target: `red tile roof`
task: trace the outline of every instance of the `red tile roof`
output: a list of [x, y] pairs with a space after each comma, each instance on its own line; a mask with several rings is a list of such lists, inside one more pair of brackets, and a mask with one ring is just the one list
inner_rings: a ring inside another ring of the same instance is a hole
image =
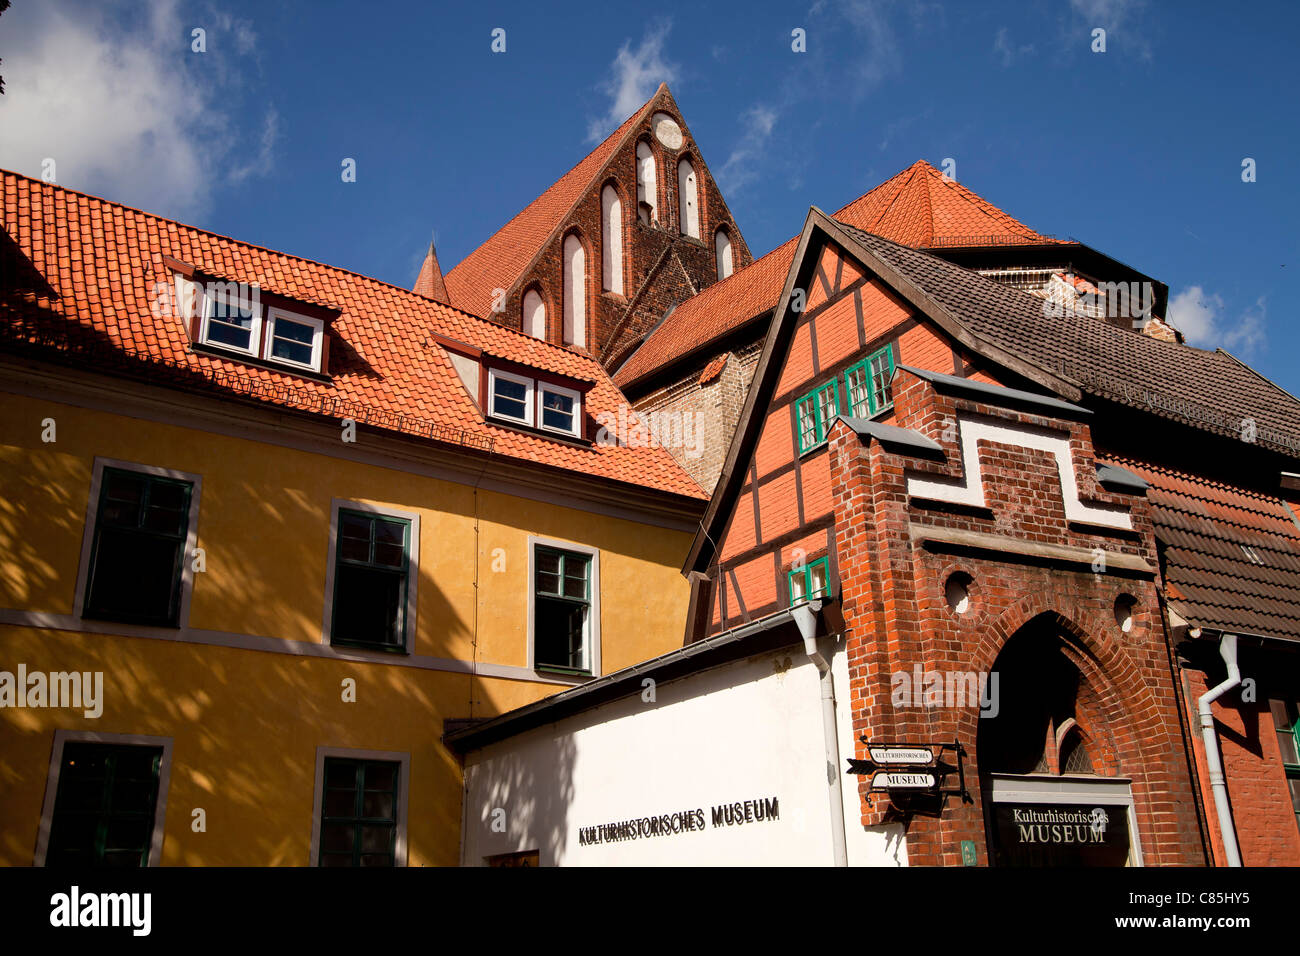
[[[951, 179], [927, 162], [920, 160], [835, 213], [835, 218], [871, 233], [914, 247], [1055, 243], [1059, 241], [1038, 233]], [[773, 308], [782, 290], [797, 243], [797, 236], [738, 272], [677, 307], [614, 375], [615, 382], [624, 389], [702, 348]]]
[[438, 259], [432, 239], [413, 289], [415, 293], [450, 306], [450, 300]]
[[[598, 362], [574, 350], [527, 336], [397, 287], [335, 267], [258, 247], [10, 172], [0, 172], [0, 346], [120, 371], [170, 384], [343, 417], [457, 445], [491, 448], [496, 455], [697, 499], [706, 496], [664, 448], [581, 447], [487, 423], [467, 393], [445, 350], [432, 339], [433, 332], [540, 369], [595, 383], [587, 396], [587, 415], [615, 414], [624, 400]], [[183, 261], [210, 275], [258, 285], [266, 291], [340, 310], [331, 330], [330, 381], [319, 381], [190, 350], [183, 319], [152, 315], [156, 283], [173, 281], [162, 257]]]
[[562, 225], [573, 208], [592, 186], [622, 142], [666, 89], [662, 83], [657, 92], [614, 132], [576, 165], [446, 274], [446, 284], [454, 306], [480, 316], [491, 316], [495, 289], [509, 290], [523, 274], [557, 228]]
[[1261, 636], [1300, 639], [1300, 527], [1287, 504], [1277, 497], [1139, 461], [1119, 458], [1107, 460], [1130, 470], [1149, 482], [1148, 498], [1152, 505], [1156, 534], [1162, 549], [1170, 601], [1181, 616], [1195, 626]]

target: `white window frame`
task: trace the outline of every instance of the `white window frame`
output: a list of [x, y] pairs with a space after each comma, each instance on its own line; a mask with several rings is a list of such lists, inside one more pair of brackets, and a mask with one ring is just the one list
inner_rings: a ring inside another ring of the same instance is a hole
[[[208, 284], [196, 283], [202, 302], [202, 316], [199, 339], [201, 344], [214, 348], [232, 351], [256, 357], [260, 357], [262, 327], [264, 323], [264, 311], [260, 300], [254, 297], [252, 323], [250, 335], [250, 347], [246, 349], [238, 346], [216, 341], [209, 341], [209, 326], [217, 298], [209, 293]], [[219, 285], [226, 286], [225, 282]]]
[[[528, 539], [528, 589], [527, 614], [528, 667], [536, 673], [538, 669], [535, 641], [535, 628], [536, 576], [537, 566], [536, 555], [538, 547], [573, 552], [590, 557], [589, 572], [590, 601], [585, 640], [585, 660], [591, 675], [574, 675], [574, 682], [581, 682], [601, 676], [601, 631], [599, 549], [569, 541], [530, 535]], [[546, 679], [554, 679], [557, 672], [545, 670]]]
[[[184, 558], [182, 565], [180, 601], [177, 626], [137, 625], [153, 632], [170, 632], [188, 629], [194, 578], [194, 559], [197, 545], [202, 485], [202, 475], [178, 470], [97, 456], [93, 462], [74, 599], [73, 613], [78, 621], [87, 620], [83, 616], [85, 600], [90, 586], [89, 573], [98, 516], [98, 508], [105, 467], [192, 483], [192, 487]], [[138, 627], [122, 624], [118, 627]]]
[[[316, 372], [321, 372], [322, 347], [325, 321], [285, 309], [271, 307], [266, 310], [265, 324], [266, 328], [266, 361], [306, 369]], [[275, 339], [275, 322], [282, 317], [289, 321], [311, 327], [313, 331], [311, 347], [313, 360], [309, 363], [301, 363], [291, 359], [271, 355]]]
[[315, 783], [312, 807], [312, 822], [310, 852], [310, 866], [319, 867], [323, 789], [324, 761], [328, 757], [356, 760], [382, 761], [398, 763], [400, 775], [396, 813], [396, 835], [394, 851], [394, 867], [406, 867], [408, 863], [407, 851], [408, 801], [411, 756], [409, 752], [382, 751], [325, 746], [318, 746], [316, 750]]
[[[331, 515], [329, 531], [329, 547], [325, 582], [324, 605], [321, 639], [323, 645], [332, 647], [332, 628], [334, 617], [334, 582], [338, 551], [339, 516], [341, 509], [378, 516], [408, 521], [410, 526], [410, 539], [408, 543], [408, 573], [404, 619], [403, 645], [405, 654], [409, 655], [413, 653], [417, 624], [420, 536], [420, 513], [349, 499], [333, 498], [331, 502]], [[352, 655], [372, 655], [379, 660], [392, 660], [395, 651], [349, 645], [338, 645], [337, 650]]]
[[47, 783], [35, 850], [34, 865], [41, 868], [45, 865], [65, 745], [68, 741], [77, 742], [155, 747], [162, 748], [148, 867], [161, 866], [165, 826], [166, 806], [172, 757], [173, 738], [167, 737], [76, 731], [57, 729], [54, 733]]
[[[489, 368], [487, 404], [489, 417], [519, 424], [525, 424], [531, 427], [535, 425], [536, 413], [536, 382], [532, 378], [493, 368]], [[495, 399], [495, 383], [498, 378], [507, 381], [526, 386], [525, 403], [525, 418], [520, 418], [497, 411]]]
[[[580, 437], [582, 427], [582, 397], [580, 391], [538, 380], [536, 390], [536, 409], [535, 413], [537, 426], [544, 430], [572, 437]], [[573, 426], [572, 430], [556, 428], [545, 424], [542, 404], [544, 395], [547, 390], [570, 398], [574, 401], [573, 410]]]

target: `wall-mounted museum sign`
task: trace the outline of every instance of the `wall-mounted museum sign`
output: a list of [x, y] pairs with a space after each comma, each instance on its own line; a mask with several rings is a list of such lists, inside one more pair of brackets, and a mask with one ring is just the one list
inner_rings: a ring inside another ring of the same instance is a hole
[[994, 832], [993, 863], [1006, 866], [1124, 866], [1130, 858], [1130, 841], [1127, 806], [1121, 805], [997, 803], [993, 805]]
[[710, 807], [707, 819], [703, 808], [694, 808], [671, 813], [630, 819], [619, 822], [578, 828], [578, 843], [582, 846], [621, 842], [700, 831], [707, 829], [779, 820], [779, 801], [775, 796], [721, 804]]

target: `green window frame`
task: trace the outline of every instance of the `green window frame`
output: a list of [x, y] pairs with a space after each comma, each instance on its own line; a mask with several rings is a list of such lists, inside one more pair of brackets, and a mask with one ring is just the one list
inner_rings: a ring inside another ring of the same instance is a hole
[[578, 675], [590, 675], [592, 671], [590, 637], [592, 630], [592, 555], [536, 544], [534, 554], [535, 564], [533, 586], [533, 662], [536, 669]]
[[801, 396], [795, 403], [795, 435], [797, 447], [801, 455], [824, 444], [830, 426], [838, 415], [840, 406], [837, 380], [833, 379]]
[[320, 840], [318, 867], [394, 867], [396, 863], [401, 762], [325, 756], [320, 814]]
[[791, 607], [801, 602], [832, 596], [833, 592], [830, 581], [829, 557], [825, 556], [799, 567], [792, 568], [786, 576]]
[[67, 741], [63, 746], [54, 808], [52, 814], [45, 863], [48, 867], [147, 867], [153, 842], [163, 747], [155, 746]]
[[1279, 748], [1297, 825], [1300, 828], [1300, 702], [1291, 700], [1269, 699], [1278, 739]]
[[407, 650], [407, 611], [410, 571], [412, 521], [383, 513], [338, 508], [330, 644], [403, 652]]
[[893, 406], [891, 382], [894, 370], [893, 345], [887, 345], [871, 354], [845, 371], [844, 378], [847, 413], [860, 418], [869, 418]]
[[158, 626], [178, 626], [193, 485], [187, 481], [134, 470], [106, 467], [102, 470], [82, 613], [84, 617]]

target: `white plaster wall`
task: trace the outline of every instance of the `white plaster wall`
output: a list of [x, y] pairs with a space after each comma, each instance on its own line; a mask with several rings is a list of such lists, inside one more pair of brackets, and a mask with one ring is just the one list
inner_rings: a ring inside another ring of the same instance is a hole
[[848, 758], [856, 756], [857, 735], [853, 729], [847, 658], [843, 636], [836, 639], [832, 667], [836, 698], [836, 717], [840, 762], [839, 770], [842, 775], [842, 799], [844, 811], [847, 856], [849, 866], [907, 866], [907, 857], [905, 835], [900, 822], [865, 828], [861, 822], [861, 802], [858, 792], [858, 781], [855, 776], [842, 773], [848, 767]]
[[[657, 686], [655, 703], [646, 702], [637, 694], [504, 741], [467, 756], [463, 862], [478, 866], [489, 855], [537, 849], [542, 865], [830, 865], [832, 860], [829, 800], [817, 673], [799, 647], [760, 655]], [[578, 829], [695, 809], [704, 811], [704, 830], [586, 846], [578, 844]], [[779, 801], [779, 819], [714, 828], [711, 810], [715, 805], [776, 797]], [[863, 833], [855, 811], [850, 837], [850, 863], [889, 863], [891, 852], [880, 835]], [[494, 819], [505, 829], [493, 831]]]

